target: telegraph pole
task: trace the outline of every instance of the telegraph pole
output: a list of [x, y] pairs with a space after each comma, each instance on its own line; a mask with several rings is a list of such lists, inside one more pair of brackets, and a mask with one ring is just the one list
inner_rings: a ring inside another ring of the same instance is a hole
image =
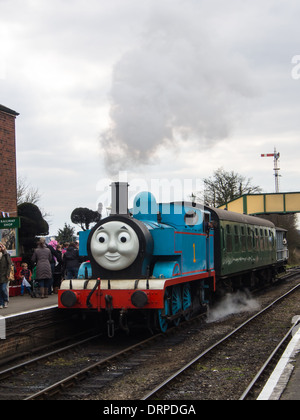
[[279, 193], [279, 173], [280, 169], [278, 166], [278, 162], [280, 157], [280, 153], [276, 151], [276, 147], [274, 147], [274, 153], [270, 154], [261, 154], [261, 157], [274, 157], [274, 167], [275, 185], [275, 192], [278, 193]]

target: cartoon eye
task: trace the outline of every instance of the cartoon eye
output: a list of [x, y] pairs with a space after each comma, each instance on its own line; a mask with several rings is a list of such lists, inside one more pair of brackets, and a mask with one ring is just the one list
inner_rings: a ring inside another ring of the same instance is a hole
[[99, 234], [97, 238], [100, 243], [103, 244], [107, 242], [108, 240], [108, 235], [105, 233], [103, 232]]
[[130, 233], [124, 232], [123, 232], [119, 234], [118, 238], [119, 242], [124, 243], [128, 242], [128, 240], [129, 242], [131, 238], [129, 234]]

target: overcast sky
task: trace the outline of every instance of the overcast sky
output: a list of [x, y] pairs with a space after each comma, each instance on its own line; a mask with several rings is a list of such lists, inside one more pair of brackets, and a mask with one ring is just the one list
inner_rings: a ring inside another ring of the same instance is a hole
[[[281, 172], [280, 191], [299, 191], [300, 87], [300, 2], [296, 0], [68, 0], [0, 0], [0, 103], [20, 113], [16, 120], [17, 162], [18, 175], [24, 178], [42, 194], [40, 205], [49, 214], [50, 233], [55, 235], [65, 222], [69, 224], [71, 211], [77, 207], [88, 207], [96, 210], [98, 201], [104, 197], [102, 190], [111, 180], [118, 180], [120, 170], [134, 190], [143, 183], [155, 189], [153, 179], [176, 181], [203, 179], [220, 167], [249, 177], [266, 192], [274, 192], [273, 158], [261, 158], [259, 154], [272, 152], [275, 145], [281, 154], [280, 164]], [[199, 185], [191, 184], [193, 190]]]

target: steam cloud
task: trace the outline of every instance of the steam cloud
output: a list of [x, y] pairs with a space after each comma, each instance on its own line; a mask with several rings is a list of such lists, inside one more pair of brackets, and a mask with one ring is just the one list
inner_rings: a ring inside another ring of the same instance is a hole
[[214, 322], [224, 318], [227, 316], [239, 313], [246, 312], [250, 312], [260, 309], [260, 304], [256, 300], [252, 298], [250, 294], [242, 291], [239, 291], [234, 294], [229, 293], [225, 295], [225, 296], [213, 309], [209, 311], [208, 315], [207, 322]]
[[200, 148], [206, 148], [227, 137], [239, 114], [239, 109], [244, 98], [253, 96], [253, 91], [245, 63], [241, 57], [231, 52], [221, 42], [214, 39], [214, 29], [206, 27], [205, 20], [201, 13], [201, 2], [172, 0], [161, 6], [150, 16], [138, 46], [124, 54], [114, 68], [112, 84], [110, 95], [111, 103], [110, 113], [111, 125], [101, 136], [101, 144], [108, 173], [114, 174], [121, 170], [129, 169], [132, 164], [148, 164], [156, 154], [158, 147], [169, 145], [172, 150], [179, 141], [191, 141]]

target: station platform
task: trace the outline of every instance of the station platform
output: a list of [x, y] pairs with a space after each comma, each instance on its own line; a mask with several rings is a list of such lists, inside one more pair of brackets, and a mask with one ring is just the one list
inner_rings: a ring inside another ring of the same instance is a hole
[[[1, 350], [2, 353], [6, 351], [7, 343], [10, 340], [7, 340], [8, 336], [12, 336], [14, 334], [20, 335], [18, 331], [19, 320], [28, 324], [38, 317], [48, 316], [52, 316], [54, 315], [49, 315], [51, 311], [55, 311], [57, 307], [58, 298], [56, 293], [44, 299], [38, 298], [32, 298], [28, 293], [23, 296], [20, 295], [9, 297], [8, 307], [0, 309], [0, 343], [2, 343]], [[5, 340], [5, 345], [3, 344], [3, 340]]]
[[5, 317], [5, 318], [9, 316], [16, 315], [20, 315], [25, 312], [28, 312], [34, 310], [40, 310], [44, 308], [54, 307], [58, 305], [57, 304], [58, 298], [56, 293], [47, 297], [49, 298], [40, 299], [42, 298], [32, 298], [28, 293], [23, 296], [19, 295], [20, 296], [14, 296], [9, 298], [9, 302], [7, 308], [0, 309], [0, 316]]
[[280, 400], [300, 400], [300, 351], [293, 362], [294, 368], [292, 374], [288, 383], [283, 393], [280, 398]]
[[256, 400], [300, 400], [300, 323], [295, 324], [300, 321], [300, 316], [295, 316], [292, 321], [295, 326], [292, 331], [291, 338], [281, 358], [262, 391]]

